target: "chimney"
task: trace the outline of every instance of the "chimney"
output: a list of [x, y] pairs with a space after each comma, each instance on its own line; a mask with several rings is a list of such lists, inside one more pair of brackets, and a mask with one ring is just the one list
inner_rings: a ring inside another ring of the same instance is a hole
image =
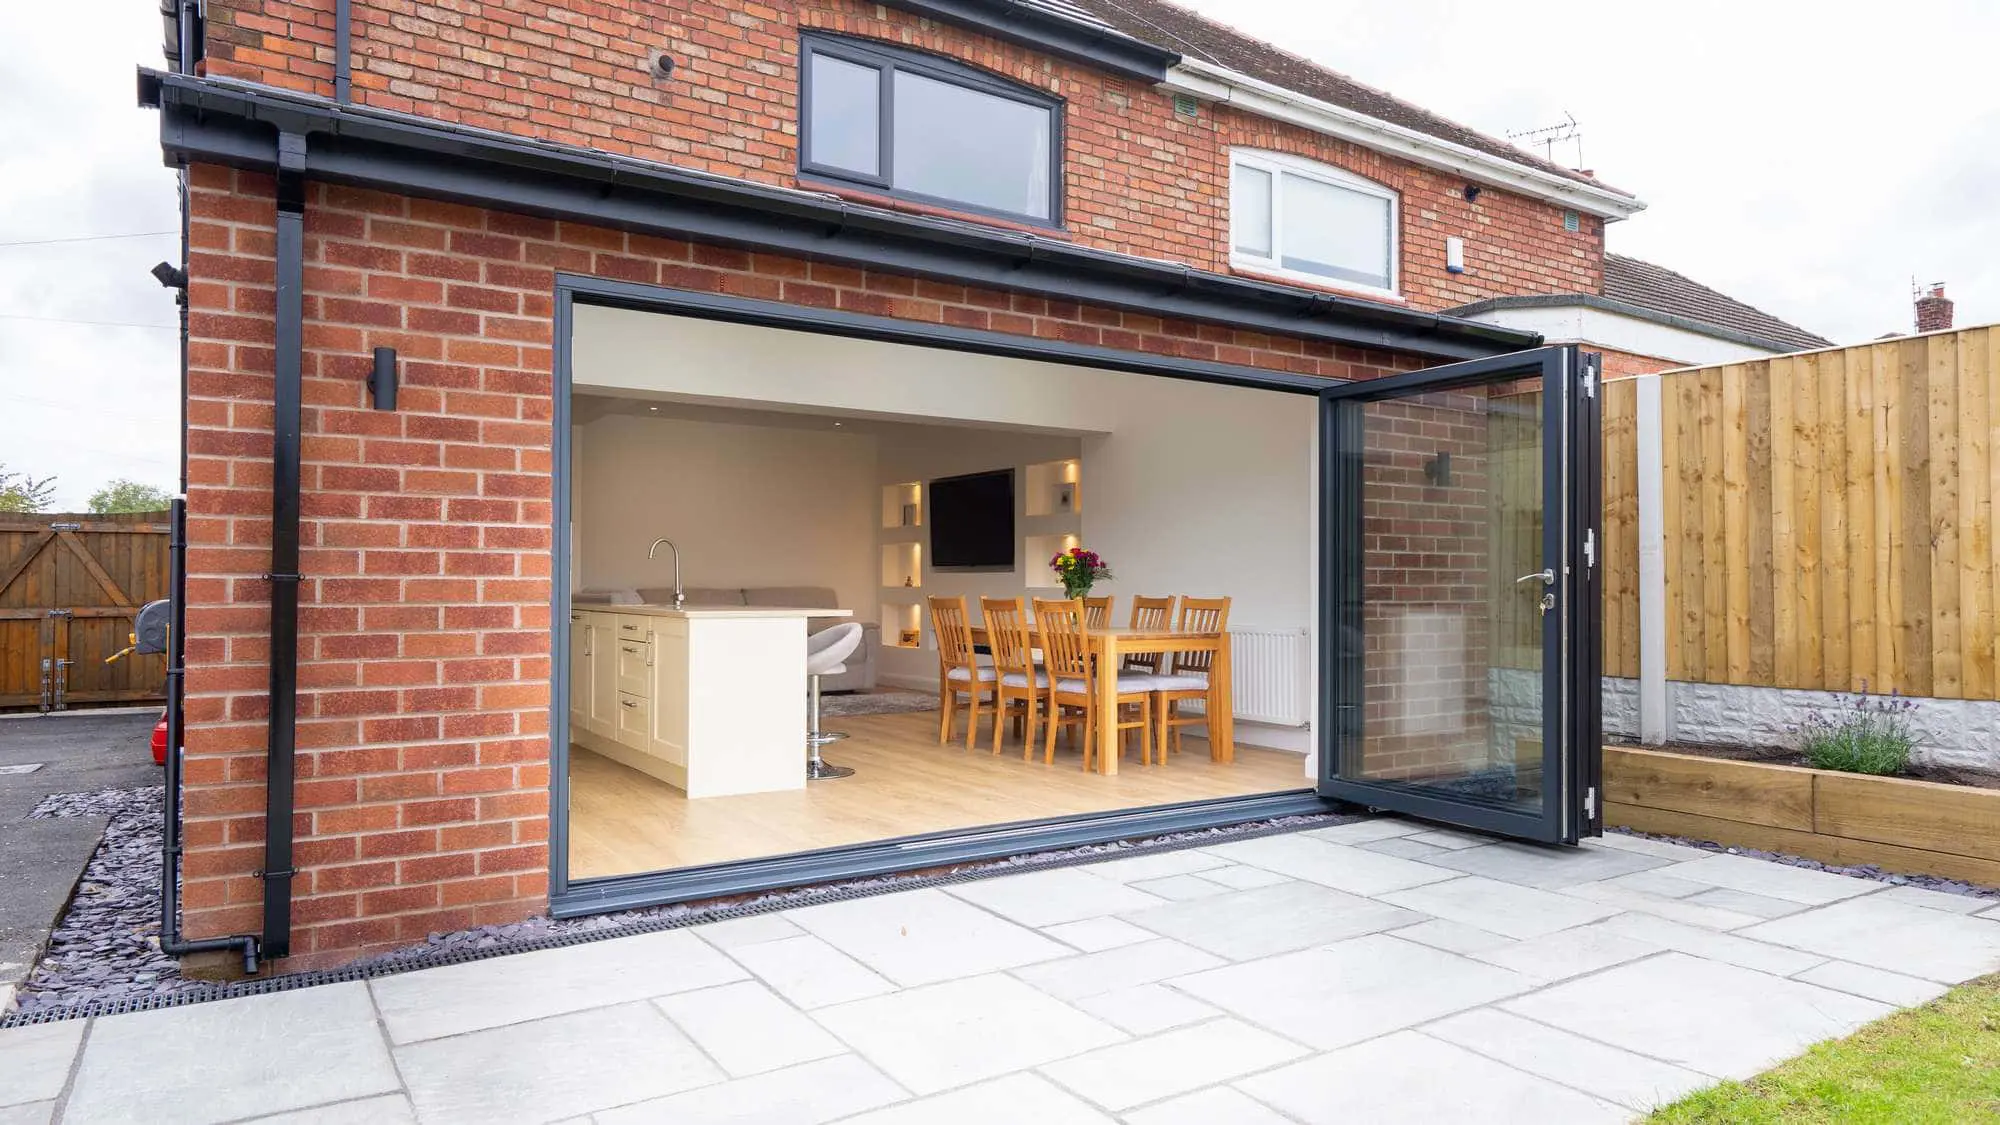
[[1915, 303], [1915, 315], [1916, 331], [1920, 333], [1947, 330], [1952, 327], [1954, 304], [1946, 298], [1943, 283], [1936, 283], [1931, 286], [1927, 295], [1919, 297]]

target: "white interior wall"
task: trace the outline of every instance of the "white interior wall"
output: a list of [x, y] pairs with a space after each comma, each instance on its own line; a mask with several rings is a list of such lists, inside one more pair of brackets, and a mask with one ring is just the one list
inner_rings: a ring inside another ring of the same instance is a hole
[[680, 547], [684, 585], [706, 587], [824, 585], [833, 587], [845, 605], [871, 606], [879, 578], [873, 527], [879, 511], [875, 437], [868, 435], [613, 414], [586, 423], [575, 461], [584, 485], [578, 489], [579, 589], [601, 590], [672, 585], [672, 556], [663, 549], [658, 559], [646, 559], [648, 545], [659, 536], [669, 537]]
[[[921, 587], [907, 591], [884, 589], [881, 596], [886, 605], [921, 604], [924, 597], [963, 595], [976, 615], [979, 597], [1058, 596], [1059, 590], [1029, 588], [1030, 577], [1044, 560], [1027, 558], [1022, 543], [1027, 536], [1070, 531], [1082, 534], [1084, 514], [1028, 517], [1024, 470], [1031, 464], [1079, 457], [1082, 445], [1077, 437], [959, 427], [894, 425], [879, 432], [878, 475], [882, 485], [930, 481], [943, 477], [1008, 468], [1015, 469], [1015, 555], [1013, 568], [1004, 572], [938, 570], [929, 563], [927, 526], [908, 531], [888, 528], [883, 534], [883, 543], [915, 538], [923, 545]], [[937, 669], [936, 650], [927, 635], [925, 647], [914, 650], [885, 647], [880, 664], [882, 677], [904, 687], [935, 688]], [[884, 641], [893, 641], [893, 622], [883, 620]]]
[[[1105, 556], [1117, 576], [1100, 591], [1115, 594], [1228, 594], [1235, 628], [1313, 629], [1316, 594], [1316, 400], [1306, 396], [1211, 385], [1167, 378], [581, 305], [576, 308], [571, 372], [575, 389], [761, 409], [784, 408], [915, 423], [951, 421], [1082, 434], [1082, 493], [1086, 543]], [[1306, 750], [1308, 733], [1238, 726], [1242, 741]], [[879, 488], [867, 498], [879, 522]], [[879, 583], [879, 552], [867, 557]]]

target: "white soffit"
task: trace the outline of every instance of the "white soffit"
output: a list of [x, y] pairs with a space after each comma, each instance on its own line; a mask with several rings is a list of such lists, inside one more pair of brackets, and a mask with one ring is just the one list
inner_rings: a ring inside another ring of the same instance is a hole
[[1463, 176], [1474, 181], [1554, 203], [1612, 221], [1630, 217], [1648, 206], [1641, 200], [1544, 171], [1384, 121], [1200, 60], [1187, 58], [1169, 71], [1161, 89], [1230, 105], [1250, 113], [1285, 122]]
[[1490, 309], [1468, 315], [1464, 318], [1503, 327], [1538, 332], [1551, 343], [1578, 342], [1632, 354], [1655, 357], [1685, 366], [1707, 366], [1748, 361], [1783, 353], [1579, 304]]

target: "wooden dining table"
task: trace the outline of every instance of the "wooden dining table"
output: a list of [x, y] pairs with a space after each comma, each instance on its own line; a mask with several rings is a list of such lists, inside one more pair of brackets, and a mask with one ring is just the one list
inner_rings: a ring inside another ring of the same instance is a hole
[[[1229, 633], [1225, 631], [1186, 631], [1170, 628], [1149, 629], [1124, 626], [1110, 626], [1088, 630], [1089, 649], [1098, 670], [1115, 670], [1126, 655], [1212, 651], [1205, 710], [1211, 760], [1225, 763], [1234, 761], [1233, 718]], [[1119, 770], [1120, 753], [1116, 752], [1117, 678], [1112, 674], [1096, 675], [1097, 700], [1093, 711], [1097, 726], [1097, 746], [1113, 748], [1114, 752], [1097, 754], [1100, 773], [1114, 776]], [[988, 646], [988, 638], [983, 623], [970, 626], [974, 646]]]

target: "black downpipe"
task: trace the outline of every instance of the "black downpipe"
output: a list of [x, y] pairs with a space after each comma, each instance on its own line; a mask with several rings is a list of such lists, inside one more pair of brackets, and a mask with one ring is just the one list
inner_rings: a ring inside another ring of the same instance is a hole
[[272, 510], [270, 651], [265, 864], [260, 876], [264, 882], [263, 949], [266, 959], [284, 958], [289, 950], [293, 865], [293, 832], [297, 691], [298, 600], [300, 554], [303, 235], [305, 136], [280, 132], [278, 142], [276, 244], [275, 361]]
[[334, 94], [336, 102], [346, 104], [351, 102], [351, 0], [335, 0], [334, 59]]
[[258, 972], [260, 949], [258, 937], [243, 935], [186, 941], [181, 938], [178, 904], [179, 875], [182, 852], [181, 811], [184, 678], [186, 514], [185, 498], [176, 497], [170, 504], [170, 579], [171, 613], [167, 657], [167, 747], [164, 786], [164, 824], [162, 858], [160, 948], [165, 955], [178, 957], [197, 953], [240, 949], [246, 974]]

